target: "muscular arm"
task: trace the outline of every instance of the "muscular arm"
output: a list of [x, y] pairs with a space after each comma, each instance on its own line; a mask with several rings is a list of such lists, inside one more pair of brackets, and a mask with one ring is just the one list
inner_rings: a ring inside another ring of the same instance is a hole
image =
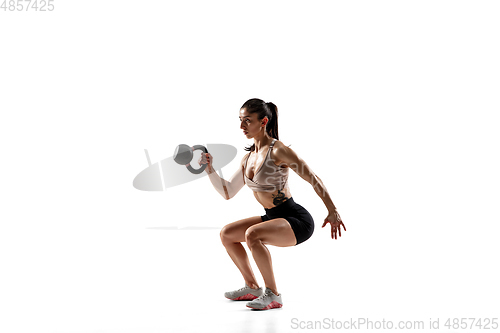
[[243, 160], [245, 159], [246, 155], [245, 156], [240, 163], [240, 167], [233, 175], [229, 181], [222, 178], [217, 174], [213, 168], [207, 168], [207, 172], [210, 180], [215, 189], [219, 192], [224, 199], [228, 200], [236, 195], [239, 191], [245, 184], [244, 179], [244, 175]]
[[336, 208], [332, 201], [330, 196], [325, 186], [321, 180], [311, 169], [304, 160], [297, 155], [291, 148], [287, 147], [282, 147], [277, 149], [275, 153], [276, 158], [284, 162], [293, 170], [303, 179], [312, 185], [314, 190], [322, 200], [329, 211], [334, 211]]

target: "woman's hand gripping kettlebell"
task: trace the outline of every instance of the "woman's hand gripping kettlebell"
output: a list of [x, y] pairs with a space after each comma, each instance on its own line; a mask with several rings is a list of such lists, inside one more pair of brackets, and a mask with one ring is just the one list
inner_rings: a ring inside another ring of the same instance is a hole
[[200, 158], [198, 162], [200, 164], [198, 165], [207, 164], [207, 166], [205, 170], [208, 174], [210, 174], [214, 171], [212, 167], [212, 157], [210, 153], [202, 153]]

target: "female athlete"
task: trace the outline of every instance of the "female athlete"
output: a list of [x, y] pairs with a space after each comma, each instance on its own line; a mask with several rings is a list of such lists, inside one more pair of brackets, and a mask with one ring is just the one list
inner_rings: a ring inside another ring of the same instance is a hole
[[[264, 207], [266, 214], [262, 216], [254, 216], [231, 223], [223, 227], [220, 233], [221, 240], [229, 255], [243, 276], [246, 285], [242, 288], [225, 293], [225, 297], [234, 300], [248, 300], [247, 307], [260, 310], [265, 310], [283, 307], [282, 295], [278, 292], [273, 272], [270, 253], [266, 245], [285, 247], [298, 245], [310, 238], [314, 230], [314, 220], [306, 209], [294, 201], [287, 181], [290, 168], [311, 185], [329, 210], [322, 227], [330, 223], [332, 239], [341, 236], [341, 226], [346, 230], [345, 226], [322, 181], [294, 151], [278, 140], [278, 116], [277, 107], [272, 103], [266, 103], [259, 99], [251, 99], [244, 103], [239, 112], [240, 127], [247, 139], [254, 139], [254, 144], [244, 149], [250, 152], [244, 156], [237, 171], [229, 180], [221, 179], [212, 167], [212, 156], [208, 153], [201, 156], [199, 164], [207, 164], [206, 172], [217, 191], [227, 200], [233, 197], [245, 184], [253, 190], [256, 200]], [[263, 277], [266, 289], [264, 290], [258, 285], [242, 242], [246, 242]]]

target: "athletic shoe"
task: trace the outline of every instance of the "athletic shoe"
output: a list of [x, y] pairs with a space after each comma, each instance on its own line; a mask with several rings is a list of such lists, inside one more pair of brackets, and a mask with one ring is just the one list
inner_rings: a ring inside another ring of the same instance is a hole
[[266, 288], [265, 293], [256, 299], [252, 301], [247, 303], [246, 306], [253, 309], [262, 310], [266, 310], [274, 308], [281, 308], [283, 305], [281, 294], [280, 295], [276, 295], [268, 288]]
[[237, 290], [228, 292], [225, 293], [224, 296], [229, 299], [237, 301], [242, 300], [253, 300], [257, 298], [263, 294], [263, 291], [261, 287], [257, 289], [254, 289], [250, 288], [245, 282], [245, 287], [243, 287]]

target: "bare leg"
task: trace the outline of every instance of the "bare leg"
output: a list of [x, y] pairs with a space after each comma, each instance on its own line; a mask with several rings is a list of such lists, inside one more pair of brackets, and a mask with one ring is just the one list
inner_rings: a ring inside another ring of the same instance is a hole
[[260, 241], [255, 241], [257, 242], [252, 243], [251, 251], [254, 259], [264, 279], [265, 286], [269, 288], [278, 296], [277, 289], [275, 279], [272, 267], [272, 261], [270, 253], [267, 247]]
[[296, 239], [292, 229], [288, 222], [282, 218], [277, 219], [273, 219], [251, 227], [246, 231], [246, 240], [256, 263], [264, 279], [266, 287], [272, 290], [277, 295], [279, 295], [277, 289], [272, 266], [272, 261], [270, 253], [268, 249], [264, 244], [268, 244], [283, 247], [296, 245]]
[[222, 228], [220, 235], [222, 242], [227, 252], [239, 270], [248, 286], [254, 289], [259, 287], [249, 261], [246, 251], [241, 243], [245, 241], [245, 233], [248, 228], [263, 221], [260, 216], [256, 216], [231, 223]]

